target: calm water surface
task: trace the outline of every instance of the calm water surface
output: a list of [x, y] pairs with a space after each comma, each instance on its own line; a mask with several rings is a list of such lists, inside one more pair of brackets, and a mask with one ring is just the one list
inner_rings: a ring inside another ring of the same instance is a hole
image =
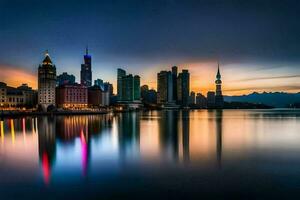
[[32, 199], [36, 198], [51, 199], [84, 199], [89, 198], [102, 199], [178, 199], [239, 198], [243, 199], [264, 198], [300, 198], [300, 110], [235, 110], [213, 111], [160, 111], [133, 113], [125, 113], [106, 115], [39, 117], [29, 117], [2, 120], [0, 130], [0, 185], [1, 199]]

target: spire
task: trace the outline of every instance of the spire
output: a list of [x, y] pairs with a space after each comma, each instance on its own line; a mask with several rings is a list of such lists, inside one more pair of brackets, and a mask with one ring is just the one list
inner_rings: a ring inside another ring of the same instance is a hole
[[88, 46], [86, 46], [86, 55], [88, 55]]
[[218, 63], [218, 69], [216, 77], [218, 81], [219, 79], [220, 81], [221, 77], [219, 66], [219, 61]]
[[45, 52], [45, 57], [43, 61], [43, 64], [50, 65], [52, 65], [52, 61], [49, 55], [49, 53], [47, 49]]

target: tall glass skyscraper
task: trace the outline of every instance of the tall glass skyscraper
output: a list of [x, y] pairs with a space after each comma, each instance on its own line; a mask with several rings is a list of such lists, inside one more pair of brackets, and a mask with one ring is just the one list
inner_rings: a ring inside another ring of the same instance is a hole
[[178, 104], [182, 105], [183, 106], [188, 106], [189, 102], [190, 86], [190, 75], [188, 71], [189, 70], [182, 70], [181, 74], [180, 72], [177, 79], [177, 96]]
[[86, 54], [84, 56], [84, 64], [81, 65], [81, 84], [87, 86], [92, 86], [92, 73], [91, 66], [92, 68], [91, 63], [91, 55], [89, 55], [88, 50], [88, 48], [86, 48]]
[[117, 86], [117, 91], [118, 101], [124, 103], [131, 103], [135, 101], [140, 101], [140, 77], [137, 75], [133, 76], [132, 74], [126, 75], [126, 71], [122, 69], [118, 69]]

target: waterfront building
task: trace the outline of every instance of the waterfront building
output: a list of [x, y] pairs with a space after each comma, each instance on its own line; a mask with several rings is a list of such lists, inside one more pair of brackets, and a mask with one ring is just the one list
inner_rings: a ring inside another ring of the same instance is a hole
[[137, 75], [135, 75], [134, 77], [134, 81], [133, 85], [134, 83], [134, 89], [133, 87], [134, 93], [134, 101], [139, 101], [141, 98], [140, 82], [140, 77]]
[[40, 107], [43, 111], [48, 111], [54, 109], [55, 105], [56, 93], [55, 95], [56, 79], [56, 68], [51, 59], [48, 53], [48, 51], [46, 51], [45, 57], [43, 61], [39, 66], [38, 71], [38, 103]]
[[110, 96], [110, 97], [114, 95], [113, 90], [113, 84], [112, 84], [108, 82], [104, 82], [104, 91], [108, 91]]
[[94, 81], [94, 85], [95, 85], [99, 87], [103, 90], [104, 90], [104, 83], [102, 79], [97, 79]]
[[99, 86], [95, 85], [88, 88], [88, 106], [92, 108], [96, 108], [102, 106], [102, 97], [101, 92], [102, 92]]
[[201, 108], [206, 108], [207, 106], [207, 100], [205, 96], [200, 93], [197, 93], [196, 100], [196, 105]]
[[211, 91], [208, 91], [207, 94], [207, 108], [215, 108], [215, 92]]
[[122, 95], [123, 97], [122, 90], [122, 81], [123, 77], [127, 76], [126, 75], [126, 71], [122, 69], [118, 68], [117, 71], [117, 97], [118, 101], [122, 101]]
[[221, 84], [222, 86], [221, 76], [219, 66], [219, 62], [218, 64], [218, 70], [217, 72], [215, 84], [216, 84], [216, 90], [215, 103], [215, 107], [218, 108], [223, 108], [224, 104], [224, 100], [223, 98]]
[[124, 102], [126, 101], [129, 102], [134, 100], [134, 79], [132, 75], [130, 74], [128, 75], [127, 75], [123, 77], [122, 78], [122, 94], [121, 101]]
[[189, 101], [190, 85], [190, 75], [188, 71], [189, 70], [182, 70], [181, 74], [180, 72], [177, 78], [177, 103], [182, 106], [188, 106]]
[[[123, 69], [118, 69], [118, 80], [117, 84], [118, 99], [119, 103], [132, 103], [137, 102], [135, 103], [140, 103], [140, 77], [137, 75], [134, 76], [131, 74], [126, 75], [126, 71], [122, 70]], [[111, 91], [112, 93], [112, 88]]]
[[143, 103], [146, 104], [156, 104], [157, 102], [157, 92], [155, 90], [151, 89], [149, 91], [149, 89], [148, 85], [144, 85], [142, 86], [141, 87], [141, 98]]
[[21, 91], [23, 94], [23, 99], [25, 107], [29, 108], [33, 108], [36, 107], [37, 103], [37, 91], [32, 89], [32, 87], [29, 87], [28, 84], [23, 83], [22, 85], [16, 88], [16, 89]]
[[173, 95], [173, 86], [172, 73], [169, 71], [162, 71], [157, 74], [157, 103], [161, 105], [166, 104], [174, 104]]
[[84, 64], [81, 65], [81, 84], [87, 86], [87, 87], [92, 86], [92, 71], [91, 67], [92, 69], [91, 59], [92, 59], [88, 52], [88, 48], [86, 48], [86, 54], [84, 56]]
[[7, 109], [28, 108], [32, 108], [36, 106], [37, 102], [37, 92], [30, 87], [29, 88], [27, 84], [22, 84], [22, 85], [16, 88], [8, 86], [7, 85], [6, 83], [0, 82], [0, 109]]
[[66, 73], [68, 72], [64, 72], [58, 76], [57, 77], [57, 86], [59, 86], [67, 84], [75, 84], [75, 76], [71, 74]]
[[102, 90], [99, 86], [95, 85], [93, 86], [88, 88], [88, 106], [92, 108], [96, 108], [105, 106], [109, 106], [110, 104], [110, 95], [108, 90]]
[[88, 104], [88, 90], [86, 86], [84, 85], [79, 84], [75, 83], [77, 84], [63, 85], [56, 88], [56, 92], [57, 98], [56, 97], [57, 107], [67, 109], [78, 109], [87, 108]]
[[196, 97], [195, 92], [192, 91], [190, 94], [189, 99], [189, 104], [192, 105], [196, 104]]
[[101, 105], [105, 106], [109, 106], [110, 104], [110, 96], [109, 91], [101, 91]]
[[173, 66], [172, 69], [172, 78], [173, 94], [173, 99], [175, 103], [177, 100], [177, 78], [178, 68], [177, 66]]

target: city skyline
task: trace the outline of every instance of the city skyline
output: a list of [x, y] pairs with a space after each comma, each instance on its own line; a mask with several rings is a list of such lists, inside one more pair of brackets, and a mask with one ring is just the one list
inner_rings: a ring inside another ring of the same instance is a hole
[[[115, 71], [119, 68], [123, 68], [130, 73], [140, 74], [141, 80], [141, 85], [147, 84], [151, 88], [156, 88], [156, 73], [175, 65], [181, 69], [188, 69], [191, 75], [191, 91], [205, 93], [209, 90], [214, 90], [214, 79], [218, 60], [223, 78], [223, 95], [247, 94], [255, 91], [259, 92], [270, 91], [299, 92], [300, 62], [299, 57], [299, 41], [298, 36], [300, 31], [297, 25], [299, 2], [293, 1], [284, 4], [280, 1], [252, 1], [242, 3], [238, 1], [188, 1], [182, 2], [177, 0], [144, 2], [132, 0], [127, 2], [119, 1], [89, 1], [88, 4], [82, 1], [72, 2], [65, 1], [59, 2], [54, 1], [44, 9], [45, 1], [33, 1], [26, 2], [16, 1], [2, 1], [0, 8], [1, 17], [7, 20], [0, 21], [1, 32], [0, 43], [0, 69], [5, 74], [11, 74], [0, 79], [13, 87], [27, 82], [32, 88], [37, 88], [36, 68], [42, 59], [44, 50], [48, 49], [57, 68], [57, 74], [68, 72], [76, 76], [76, 81], [80, 82], [80, 68], [86, 45], [88, 45], [93, 59], [93, 81], [99, 78], [111, 82], [116, 86]], [[13, 15], [12, 9], [20, 14]]]

